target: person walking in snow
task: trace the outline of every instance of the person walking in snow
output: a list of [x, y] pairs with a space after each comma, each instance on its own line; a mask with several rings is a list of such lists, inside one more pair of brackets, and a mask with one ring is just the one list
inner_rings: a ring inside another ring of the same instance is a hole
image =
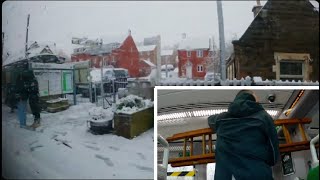
[[17, 77], [16, 82], [16, 98], [18, 102], [17, 105], [18, 110], [17, 113], [21, 128], [26, 128], [26, 110], [28, 97], [29, 95], [28, 90], [27, 77], [25, 73], [26, 72], [20, 72]]
[[208, 123], [210, 127], [217, 135], [215, 154], [216, 165], [214, 179], [217, 180], [229, 180], [233, 179], [240, 180], [249, 180], [253, 179], [266, 180], [273, 180], [271, 166], [275, 165], [279, 159], [279, 144], [276, 130], [272, 118], [257, 101], [255, 94], [249, 90], [241, 90], [236, 96], [233, 102], [229, 106], [227, 112], [211, 116], [208, 119]]
[[34, 122], [31, 126], [31, 127], [36, 128], [40, 126], [40, 115], [41, 109], [39, 103], [39, 91], [38, 82], [32, 71], [28, 71], [28, 89], [29, 99], [29, 103], [32, 113], [34, 116]]

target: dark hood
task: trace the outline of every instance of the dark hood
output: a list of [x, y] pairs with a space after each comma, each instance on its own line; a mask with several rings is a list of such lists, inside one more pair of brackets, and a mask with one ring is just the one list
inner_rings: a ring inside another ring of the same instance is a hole
[[248, 93], [243, 93], [236, 96], [236, 97], [234, 101], [229, 105], [228, 110], [231, 116], [240, 117], [245, 117], [253, 114], [259, 111], [263, 110], [263, 108], [259, 103], [255, 102], [255, 100], [254, 96]]

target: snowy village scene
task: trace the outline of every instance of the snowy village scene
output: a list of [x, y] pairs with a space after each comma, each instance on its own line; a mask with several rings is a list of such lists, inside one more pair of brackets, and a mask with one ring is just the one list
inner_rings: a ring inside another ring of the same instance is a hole
[[[163, 1], [135, 1], [131, 2], [119, 1], [5, 1], [2, 5], [2, 169], [2, 178], [7, 179], [157, 179], [157, 166], [161, 163], [155, 154], [165, 152], [157, 149], [160, 144], [168, 145], [167, 138], [177, 132], [169, 132], [166, 126], [158, 128], [158, 132], [166, 134], [155, 134], [156, 125], [160, 120], [175, 119], [171, 117], [159, 120], [155, 103], [155, 87], [168, 86], [319, 86], [319, 0], [279, 1], [271, 0], [257, 1]], [[166, 162], [163, 179], [213, 179], [212, 170], [203, 174], [194, 171], [190, 177], [168, 177], [176, 171], [187, 170], [181, 163], [182, 169], [176, 168]], [[172, 96], [167, 102], [184, 103], [198, 100], [186, 96], [181, 100]]]

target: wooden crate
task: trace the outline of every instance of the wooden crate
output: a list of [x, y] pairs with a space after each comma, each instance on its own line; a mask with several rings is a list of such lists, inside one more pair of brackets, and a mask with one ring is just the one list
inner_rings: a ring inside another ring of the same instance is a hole
[[114, 124], [115, 134], [126, 138], [131, 139], [150, 129], [150, 128], [154, 127], [154, 109], [155, 108], [151, 107], [149, 108], [132, 114], [128, 114], [116, 113], [114, 119]]

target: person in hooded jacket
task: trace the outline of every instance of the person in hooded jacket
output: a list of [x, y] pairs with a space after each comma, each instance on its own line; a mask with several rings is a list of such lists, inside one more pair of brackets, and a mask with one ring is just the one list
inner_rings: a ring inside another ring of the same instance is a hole
[[271, 180], [273, 179], [271, 166], [275, 165], [279, 159], [279, 145], [277, 133], [272, 118], [257, 101], [257, 99], [252, 91], [248, 90], [241, 90], [236, 96], [233, 102], [229, 106], [227, 112], [211, 116], [208, 119], [208, 123], [210, 127], [217, 135], [215, 154], [215, 158], [216, 162], [214, 180], [230, 180], [234, 179], [239, 180]]
[[17, 77], [16, 82], [16, 92], [17, 106], [18, 110], [17, 113], [21, 128], [26, 128], [26, 115], [27, 101], [29, 97], [28, 88], [28, 84], [27, 80], [28, 80], [27, 76], [25, 72], [20, 72]]
[[32, 113], [34, 116], [34, 122], [31, 126], [31, 127], [36, 128], [40, 126], [40, 115], [41, 109], [39, 103], [39, 87], [38, 82], [32, 71], [28, 71], [28, 83], [29, 103]]

